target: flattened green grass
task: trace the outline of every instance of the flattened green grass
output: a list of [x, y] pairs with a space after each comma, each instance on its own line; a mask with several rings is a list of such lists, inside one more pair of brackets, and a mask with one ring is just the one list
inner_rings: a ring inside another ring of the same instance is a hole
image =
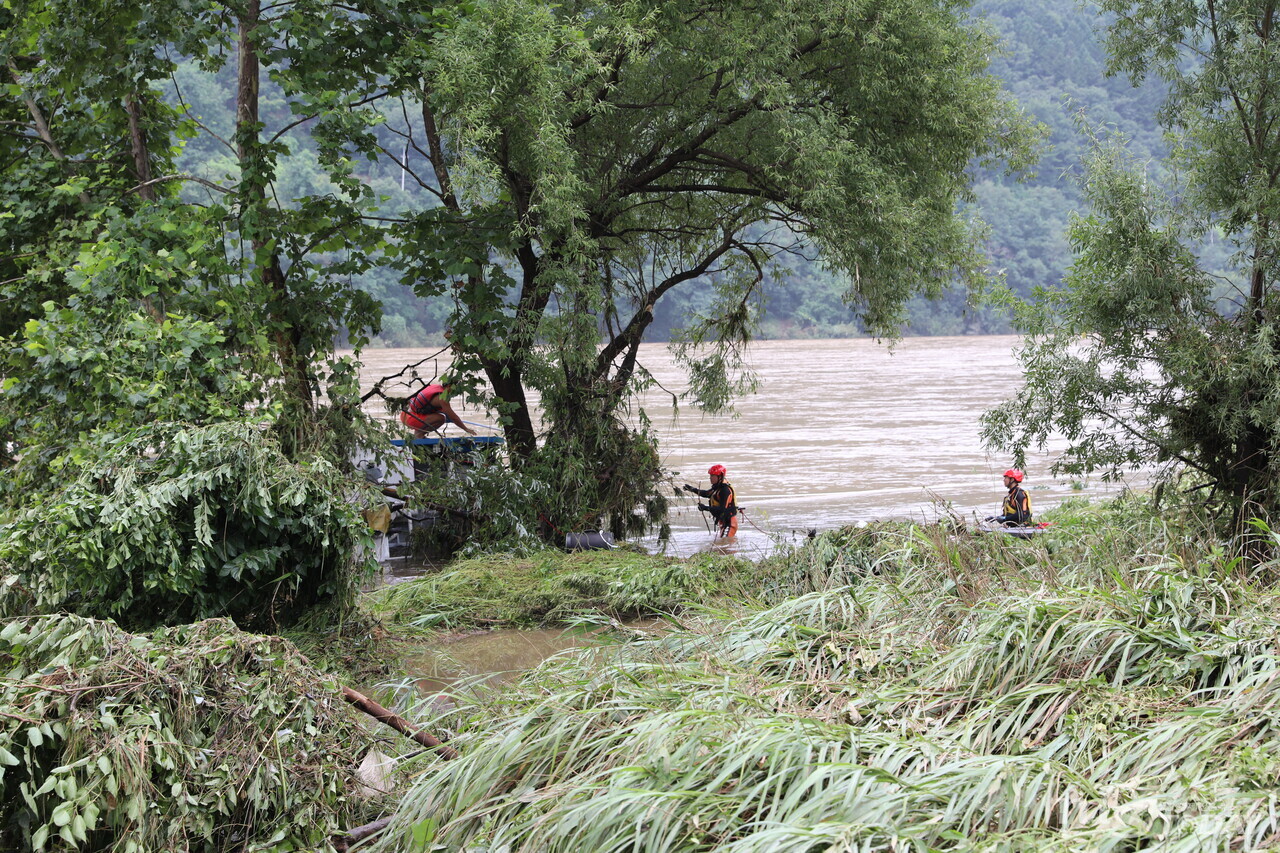
[[377, 846], [381, 850], [620, 851], [1168, 851], [1253, 850], [1273, 847], [1280, 831], [1280, 594], [1276, 592], [1277, 562], [1244, 567], [1204, 523], [1164, 518], [1135, 503], [1064, 510], [1052, 535], [1028, 542], [911, 525], [824, 534], [800, 552], [763, 566], [750, 582], [757, 594], [732, 617], [694, 610], [661, 633], [553, 659], [504, 692], [461, 696], [437, 721], [455, 732], [460, 760], [427, 766]]
[[551, 550], [526, 557], [500, 556], [455, 561], [445, 571], [371, 592], [364, 601], [370, 614], [389, 623], [411, 623], [431, 628], [514, 627], [559, 624], [589, 613], [618, 618], [679, 612], [691, 602], [702, 602], [740, 588], [755, 570], [750, 562], [721, 555], [703, 555], [686, 559], [651, 555], [623, 549], [567, 553]]

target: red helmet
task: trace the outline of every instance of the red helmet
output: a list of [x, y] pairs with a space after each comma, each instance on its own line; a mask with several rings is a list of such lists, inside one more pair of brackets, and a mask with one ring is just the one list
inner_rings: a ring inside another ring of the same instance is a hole
[[1003, 476], [1009, 477], [1013, 478], [1016, 482], [1022, 482], [1024, 477], [1024, 472], [1018, 469], [1012, 469], [1012, 468], [1005, 471]]
[[727, 472], [726, 468], [720, 464], [713, 464], [708, 470], [708, 474], [712, 476], [725, 476]]

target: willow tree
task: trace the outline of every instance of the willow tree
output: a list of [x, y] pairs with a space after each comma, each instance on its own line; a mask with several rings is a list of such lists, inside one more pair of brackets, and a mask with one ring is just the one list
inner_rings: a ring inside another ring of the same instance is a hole
[[[1028, 380], [1018, 397], [987, 416], [987, 436], [1021, 454], [1060, 431], [1072, 444], [1056, 465], [1061, 472], [1119, 474], [1126, 466], [1161, 465], [1165, 474], [1189, 472], [1208, 488], [1205, 494], [1239, 518], [1274, 510], [1280, 502], [1280, 220], [1280, 13], [1275, 2], [1163, 0], [1106, 0], [1101, 7], [1113, 16], [1107, 42], [1112, 69], [1140, 80], [1153, 73], [1169, 83], [1169, 96], [1160, 117], [1173, 142], [1165, 187], [1157, 187], [1146, 164], [1132, 162], [1115, 140], [1100, 140], [1090, 161], [1084, 188], [1093, 210], [1074, 221], [1069, 234], [1078, 256], [1064, 284], [1023, 317], [1031, 335], [1021, 354]], [[1225, 278], [1203, 269], [1194, 250], [1199, 240], [1226, 240], [1235, 248], [1234, 267]]]
[[[771, 269], [796, 253], [813, 253], [848, 277], [847, 301], [872, 331], [892, 333], [908, 297], [979, 277], [983, 266], [974, 224], [958, 213], [973, 162], [1026, 153], [1028, 129], [986, 69], [993, 38], [966, 17], [966, 3], [929, 0], [754, 2], [496, 0], [455, 6], [370, 2], [361, 7], [395, 53], [378, 57], [380, 75], [405, 102], [403, 115], [389, 116], [378, 146], [437, 201], [406, 220], [399, 260], [420, 295], [454, 300], [451, 337], [460, 365], [486, 377], [517, 460], [581, 458], [593, 471], [566, 484], [600, 506], [620, 470], [648, 485], [643, 467], [655, 459], [619, 419], [645, 377], [637, 353], [658, 302], [681, 287], [714, 289], [713, 309], [687, 319], [675, 346], [692, 379], [688, 399], [710, 411], [725, 407], [741, 374], [739, 358], [760, 316], [760, 286]], [[539, 392], [548, 430], [540, 449], [528, 402], [528, 391]]]

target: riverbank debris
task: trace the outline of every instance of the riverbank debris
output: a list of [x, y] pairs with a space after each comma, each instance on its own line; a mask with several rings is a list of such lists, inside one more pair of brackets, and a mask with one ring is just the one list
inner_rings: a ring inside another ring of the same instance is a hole
[[458, 752], [426, 732], [415, 727], [405, 719], [355, 690], [344, 686], [341, 690], [344, 699], [355, 707], [382, 723], [392, 728], [423, 746], [433, 750], [446, 759], [454, 759], [458, 757]]
[[228, 850], [336, 850], [335, 840], [389, 811], [387, 799], [357, 797], [359, 759], [380, 740], [342, 701], [343, 689], [283, 639], [243, 633], [228, 619], [208, 620], [144, 635], [129, 634], [111, 622], [61, 615], [10, 619], [0, 631], [0, 850], [118, 849], [148, 853], [179, 849]]

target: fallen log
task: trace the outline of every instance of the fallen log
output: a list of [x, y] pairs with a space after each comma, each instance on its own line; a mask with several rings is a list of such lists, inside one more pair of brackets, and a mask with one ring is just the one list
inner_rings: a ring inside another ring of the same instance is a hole
[[344, 699], [365, 713], [405, 735], [427, 748], [435, 750], [443, 759], [454, 759], [460, 757], [458, 752], [431, 735], [417, 728], [403, 718], [373, 700], [354, 690], [344, 686], [342, 690]]

